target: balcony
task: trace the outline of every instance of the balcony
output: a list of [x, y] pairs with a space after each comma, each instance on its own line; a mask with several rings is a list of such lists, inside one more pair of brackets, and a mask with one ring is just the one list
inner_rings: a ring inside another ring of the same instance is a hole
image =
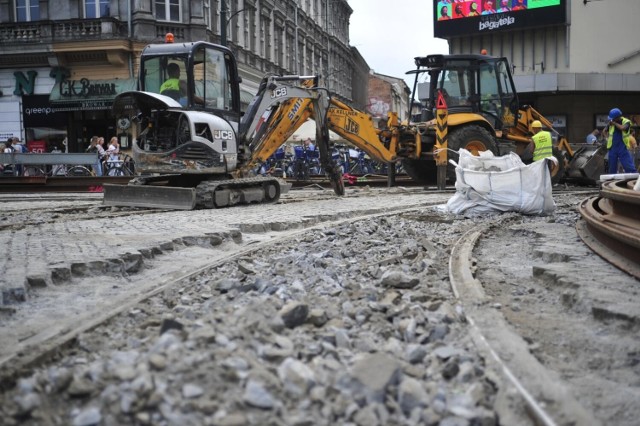
[[126, 22], [122, 22], [114, 18], [102, 18], [98, 19], [78, 19], [55, 21], [47, 21], [0, 23], [0, 46], [23, 46], [82, 40], [103, 39], [119, 38], [126, 37]]

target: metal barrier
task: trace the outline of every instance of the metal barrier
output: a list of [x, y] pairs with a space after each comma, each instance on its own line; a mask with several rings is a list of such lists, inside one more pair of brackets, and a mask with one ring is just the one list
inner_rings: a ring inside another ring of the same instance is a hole
[[92, 165], [98, 162], [98, 152], [94, 153], [0, 153], [0, 164], [33, 165], [56, 165], [60, 164], [71, 165]]

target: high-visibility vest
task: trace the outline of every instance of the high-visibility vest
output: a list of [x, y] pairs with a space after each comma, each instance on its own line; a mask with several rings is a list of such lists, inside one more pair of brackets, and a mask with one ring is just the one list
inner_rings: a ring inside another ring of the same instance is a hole
[[177, 78], [171, 78], [167, 80], [161, 85], [160, 89], [160, 93], [161, 93], [167, 90], [172, 90], [179, 91], [180, 89], [180, 80]]
[[535, 146], [533, 154], [533, 161], [537, 161], [545, 158], [553, 156], [552, 150], [552, 146], [553, 142], [550, 132], [546, 131], [541, 131], [532, 136]]
[[[628, 150], [630, 146], [630, 136], [631, 126], [629, 125], [626, 130], [622, 132], [622, 138], [625, 145]], [[607, 149], [611, 148], [613, 141], [613, 134], [616, 129], [614, 125], [610, 125], [608, 129], [608, 134]], [[622, 117], [622, 125], [625, 126], [629, 123], [632, 123], [629, 119]]]

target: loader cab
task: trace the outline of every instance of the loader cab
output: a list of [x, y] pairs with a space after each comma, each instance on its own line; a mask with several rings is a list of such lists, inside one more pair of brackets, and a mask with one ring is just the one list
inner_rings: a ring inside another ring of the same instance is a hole
[[192, 43], [177, 43], [155, 44], [145, 47], [141, 55], [139, 90], [162, 94], [179, 102], [183, 109], [205, 111], [224, 117], [231, 121], [238, 122], [240, 115], [239, 77], [234, 56], [228, 48], [205, 42], [196, 42]]
[[515, 126], [518, 108], [518, 101], [508, 63], [505, 58], [498, 58], [482, 55], [429, 55], [431, 56], [415, 58], [418, 68], [415, 73], [426, 72], [430, 75], [429, 88], [429, 95], [424, 104], [425, 108], [423, 118], [427, 120], [435, 116], [436, 100], [439, 92], [443, 94], [449, 114], [466, 113], [474, 113], [482, 115], [495, 129], [502, 129]]

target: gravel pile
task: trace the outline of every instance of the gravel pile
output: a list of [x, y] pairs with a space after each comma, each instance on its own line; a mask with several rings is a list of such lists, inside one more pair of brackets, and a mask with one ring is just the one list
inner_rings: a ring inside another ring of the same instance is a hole
[[451, 246], [473, 223], [469, 220], [455, 220], [433, 208], [397, 217], [385, 217], [303, 232], [286, 244], [268, 247], [203, 274], [185, 284], [161, 294], [84, 336], [55, 362], [42, 367], [0, 396], [0, 417], [6, 425], [259, 425], [435, 425], [454, 426], [499, 424], [494, 407], [497, 393], [495, 377], [485, 367], [467, 332], [464, 316], [455, 306], [448, 279], [448, 259]]

